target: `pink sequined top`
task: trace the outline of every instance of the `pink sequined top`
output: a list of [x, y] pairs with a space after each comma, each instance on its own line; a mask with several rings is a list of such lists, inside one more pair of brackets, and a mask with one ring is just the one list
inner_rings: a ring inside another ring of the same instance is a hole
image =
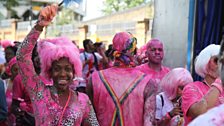
[[[59, 105], [57, 98], [57, 94], [53, 94], [52, 87], [54, 86], [49, 86], [45, 84], [46, 82], [36, 74], [32, 63], [31, 56], [32, 51], [34, 47], [41, 32], [36, 30], [33, 28], [29, 34], [27, 36], [21, 45], [17, 53], [17, 58], [18, 64], [20, 68], [20, 73], [22, 77], [22, 82], [25, 86], [30, 96], [33, 107], [35, 118], [35, 122], [37, 126], [54, 126], [58, 125], [69, 126], [80, 126], [81, 124], [85, 126], [93, 126], [98, 125], [98, 122], [95, 115], [94, 111], [87, 95], [75, 91], [71, 91], [72, 96], [70, 101], [68, 102], [68, 106], [66, 107], [63, 116], [62, 114], [63, 108], [63, 107]], [[59, 118], [62, 116], [62, 119], [59, 123]]]
[[[123, 126], [121, 125], [128, 126], [149, 126], [154, 125], [155, 103], [155, 98], [156, 88], [154, 83], [148, 83], [151, 76], [144, 76], [145, 74], [133, 68], [121, 68], [113, 67], [99, 72], [97, 71], [92, 74], [93, 99], [93, 102], [97, 117], [100, 125], [104, 126], [108, 126], [112, 124], [116, 126]], [[115, 115], [117, 110], [117, 116]], [[117, 100], [116, 104], [114, 101]], [[138, 84], [134, 86], [137, 82]]]
[[[185, 125], [189, 125], [188, 124], [192, 119], [191, 117], [187, 116], [187, 113], [190, 107], [195, 103], [201, 100], [202, 97], [209, 91], [210, 87], [202, 82], [198, 81], [191, 83], [185, 86], [183, 91], [182, 94], [182, 109], [184, 113], [185, 123]], [[219, 101], [217, 101], [216, 105], [218, 105], [222, 103], [223, 103], [224, 94], [222, 93], [219, 97]]]

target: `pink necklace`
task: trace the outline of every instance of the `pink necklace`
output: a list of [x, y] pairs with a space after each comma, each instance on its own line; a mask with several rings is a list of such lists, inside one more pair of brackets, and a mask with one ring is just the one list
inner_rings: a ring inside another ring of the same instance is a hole
[[65, 110], [67, 107], [71, 97], [71, 91], [69, 91], [69, 95], [65, 105], [61, 114], [60, 118], [59, 119], [58, 126], [60, 126], [60, 124], [62, 120], [62, 118], [64, 114]]

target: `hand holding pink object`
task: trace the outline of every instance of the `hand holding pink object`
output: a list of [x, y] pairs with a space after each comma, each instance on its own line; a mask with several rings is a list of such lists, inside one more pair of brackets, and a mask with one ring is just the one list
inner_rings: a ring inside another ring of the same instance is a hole
[[51, 22], [55, 16], [57, 12], [58, 8], [58, 5], [57, 4], [53, 4], [51, 5], [46, 7], [41, 10], [40, 13], [38, 20], [38, 24], [41, 26], [48, 26]]

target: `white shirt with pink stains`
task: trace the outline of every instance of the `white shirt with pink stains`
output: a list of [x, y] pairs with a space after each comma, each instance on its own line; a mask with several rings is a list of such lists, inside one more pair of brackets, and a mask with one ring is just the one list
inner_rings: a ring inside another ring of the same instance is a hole
[[192, 121], [188, 126], [200, 126], [198, 125], [203, 126], [224, 126], [224, 104], [222, 104], [218, 106], [213, 108], [214, 109], [211, 109], [207, 112], [201, 115]]

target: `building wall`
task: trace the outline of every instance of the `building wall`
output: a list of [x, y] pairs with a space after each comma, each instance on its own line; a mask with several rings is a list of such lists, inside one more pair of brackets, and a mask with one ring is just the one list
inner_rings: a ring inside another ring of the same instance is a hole
[[123, 22], [136, 21], [140, 21], [145, 19], [143, 18], [148, 18], [152, 19], [153, 17], [153, 9], [151, 5], [152, 4], [146, 4], [148, 5], [143, 5], [133, 8], [129, 10], [124, 11], [115, 13], [107, 16], [105, 16], [95, 19], [83, 22], [83, 23], [90, 24], [105, 24], [119, 22]]
[[[112, 39], [114, 35], [118, 32], [122, 31], [131, 32], [138, 40], [138, 47], [139, 47], [145, 44], [151, 37], [151, 28], [149, 28], [152, 21], [153, 15], [153, 9], [150, 3], [145, 5], [143, 5], [124, 11], [115, 13], [107, 16], [101, 17], [96, 19], [83, 22], [79, 22], [75, 24], [70, 24], [63, 26], [48, 26], [48, 28], [45, 34], [45, 32], [41, 34], [41, 38], [46, 38], [44, 37], [50, 38], [58, 36], [66, 36], [75, 41], [81, 48], [83, 47], [82, 42], [84, 39], [89, 38], [93, 40], [94, 42], [98, 41], [102, 41], [104, 42], [106, 46], [112, 43]], [[29, 28], [30, 24], [32, 25], [37, 21], [32, 21], [34, 22], [16, 22], [14, 27], [8, 27], [9, 32], [11, 30], [10, 35], [6, 36], [1, 35], [4, 30], [0, 27], [0, 39], [4, 40], [5, 39], [15, 40], [22, 41], [28, 33], [30, 29]], [[56, 32], [56, 34], [50, 34], [54, 32]]]
[[189, 0], [155, 0], [155, 4], [154, 6], [155, 10], [155, 14], [153, 24], [153, 28], [152, 37], [157, 38], [158, 38], [163, 41], [165, 49], [165, 55], [164, 64], [171, 67], [186, 67], [187, 61], [186, 63], [187, 57], [187, 46], [188, 26]]
[[4, 20], [6, 21], [1, 21], [0, 24], [0, 28], [1, 26], [0, 31], [0, 40], [4, 40], [6, 38], [9, 40], [14, 40], [16, 35], [16, 20]]
[[106, 16], [91, 20], [83, 22], [82, 24], [95, 27], [95, 32], [93, 34], [90, 27], [87, 34], [87, 38], [91, 38], [91, 34], [95, 35], [100, 40], [106, 42], [106, 45], [111, 44], [113, 36], [118, 32], [122, 31], [131, 32], [138, 40], [138, 45], [136, 46], [140, 47], [146, 43], [151, 37], [150, 25], [149, 25], [153, 18], [154, 10], [153, 12], [153, 7], [151, 4], [143, 5], [121, 12], [119, 12]]

